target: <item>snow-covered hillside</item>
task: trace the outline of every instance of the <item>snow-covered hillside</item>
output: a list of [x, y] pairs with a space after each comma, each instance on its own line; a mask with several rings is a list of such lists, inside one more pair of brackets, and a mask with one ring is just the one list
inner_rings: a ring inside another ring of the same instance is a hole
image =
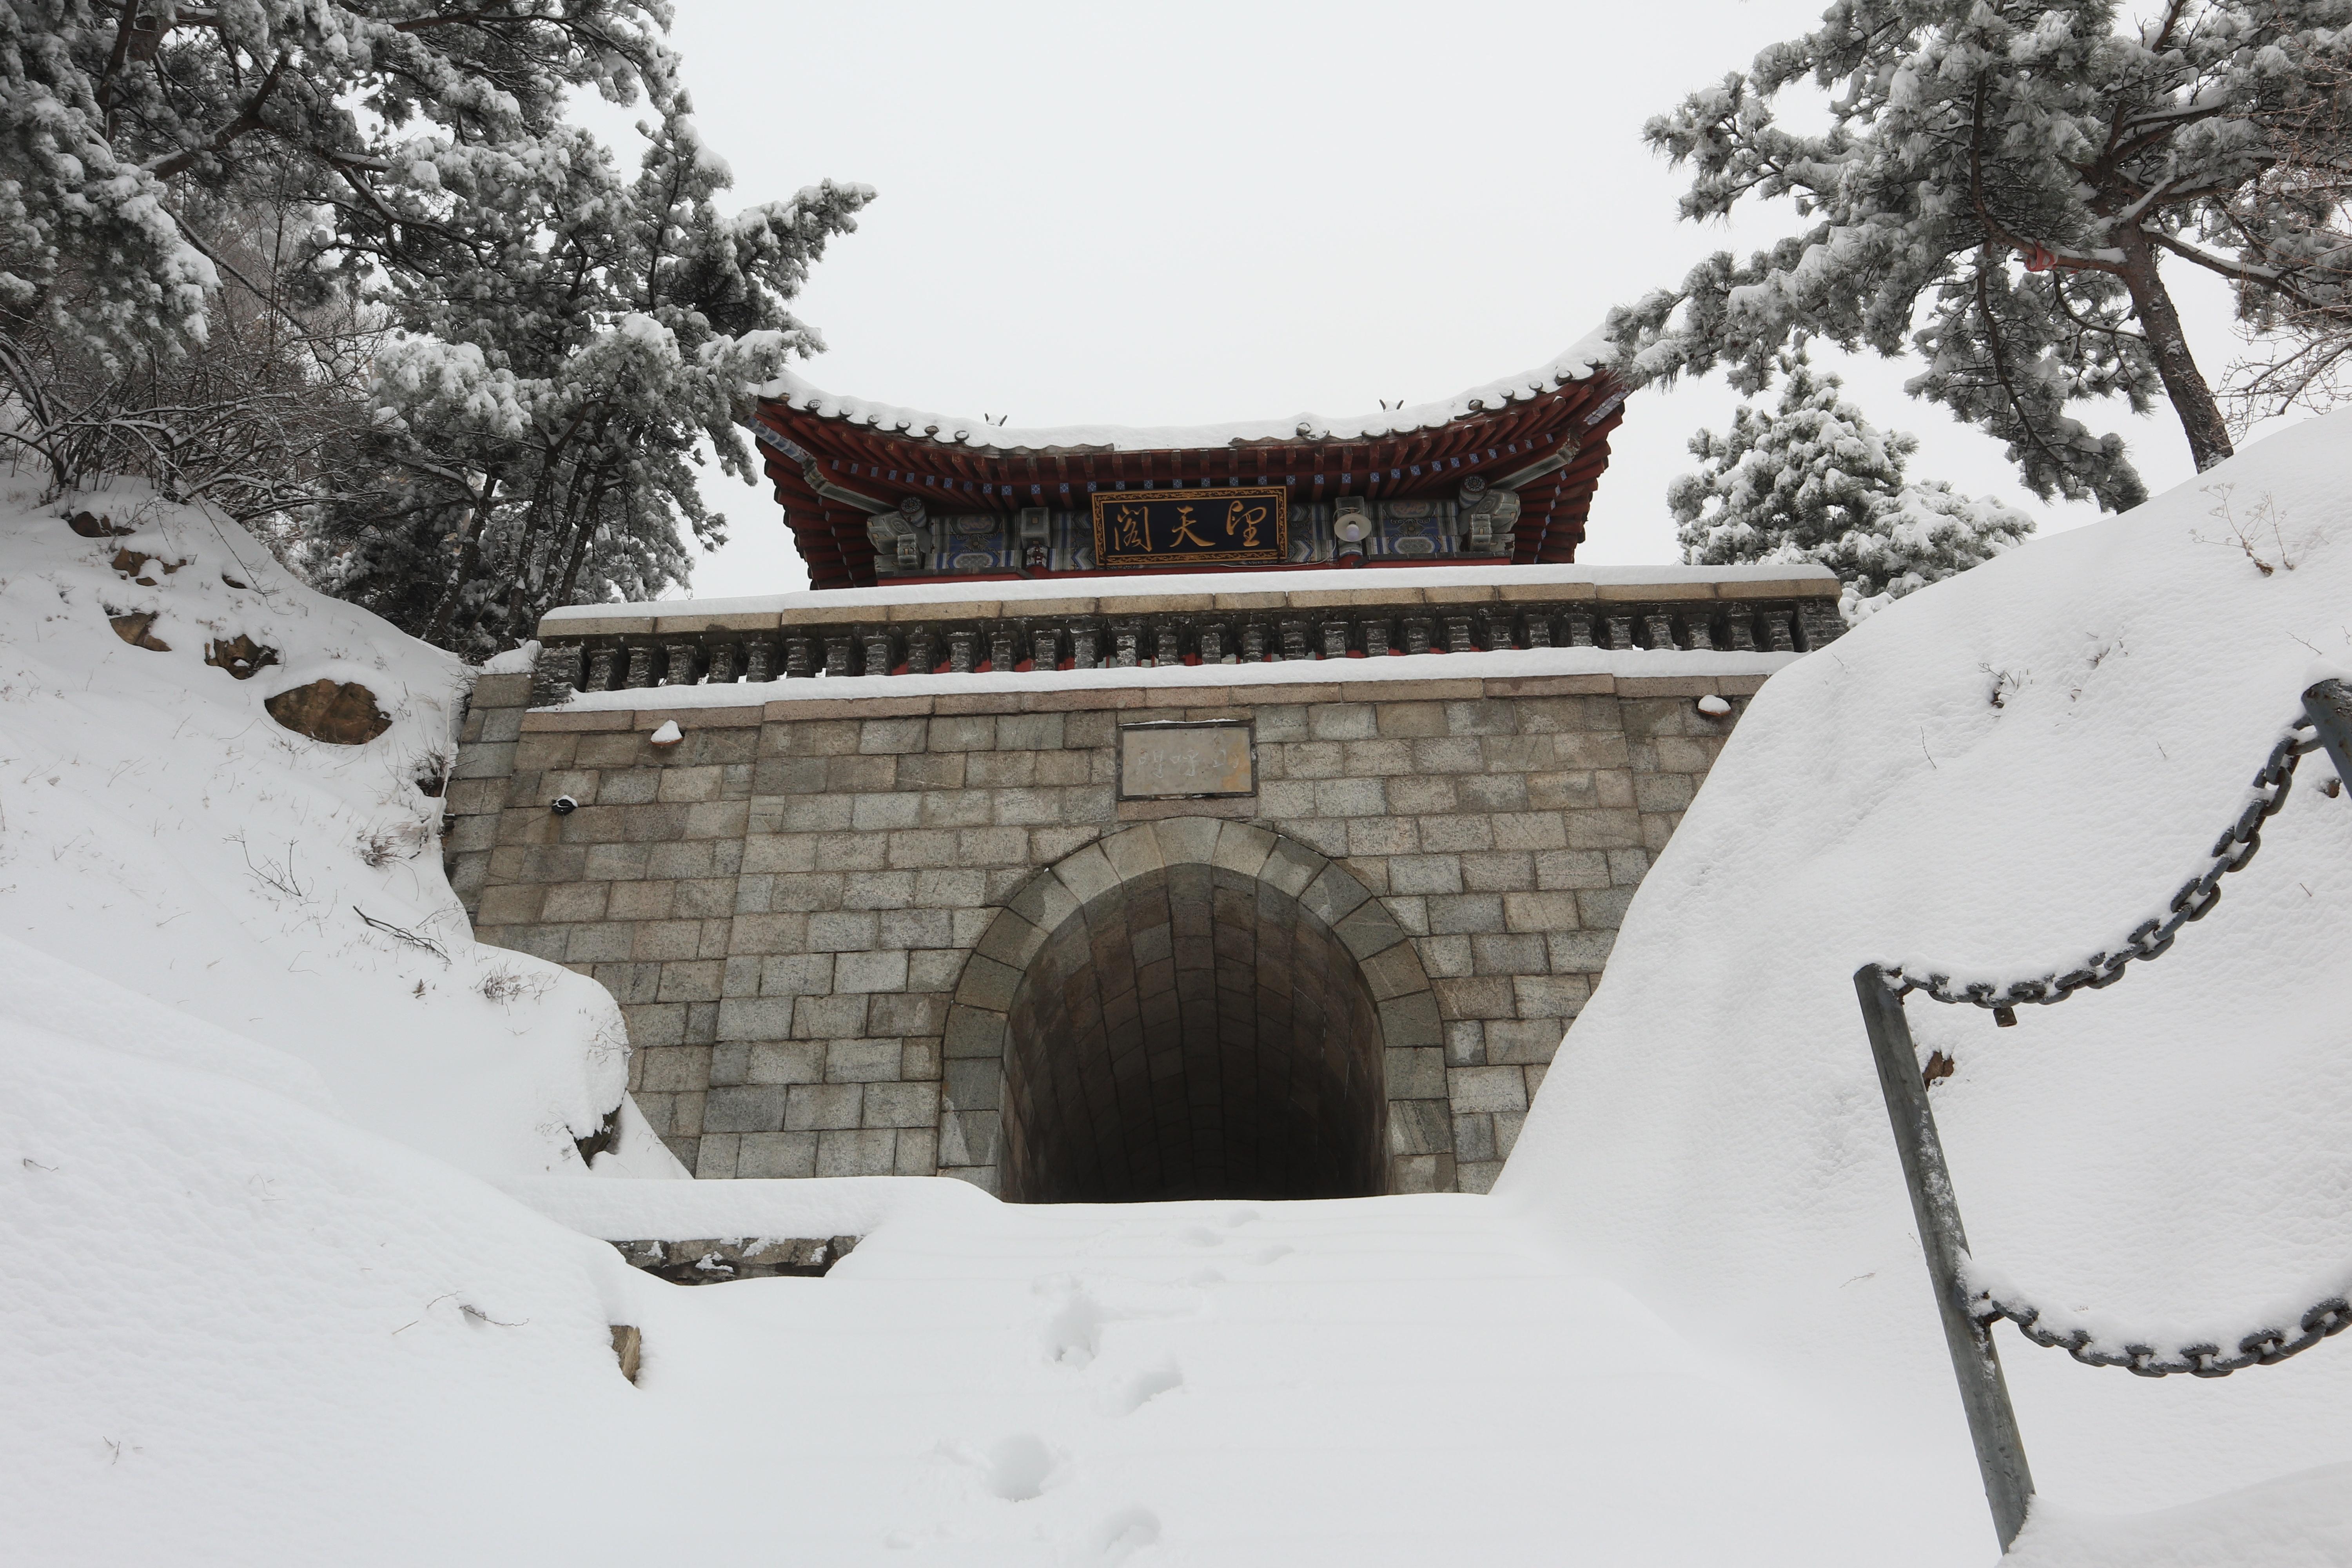
[[[1549, 1078], [1497, 1193], [1540, 1214], [1564, 1242], [1702, 1339], [1843, 1394], [1856, 1419], [1938, 1436], [1941, 1466], [1969, 1469], [1967, 1441], [1850, 978], [1865, 961], [2003, 981], [2067, 970], [2121, 939], [2200, 869], [2311, 679], [2352, 667], [2352, 414], [2305, 423], [2118, 520], [2039, 542], [1897, 605], [1767, 685], [1640, 893], [1599, 989]], [[2236, 1337], [2290, 1299], [2300, 1306], [2352, 1287], [2352, 793], [2331, 799], [2327, 756], [2315, 752], [2216, 910], [2116, 987], [2021, 1012], [2016, 1027], [1915, 994], [1907, 1009], [1921, 1047], [1958, 1063], [1932, 1095], [1975, 1255], [2043, 1301], [2144, 1328]], [[2221, 1382], [2137, 1379], [2032, 1347], [1998, 1332], [2039, 1491], [2057, 1511], [2157, 1509], [2352, 1458], [2352, 1335]], [[2335, 1499], [2333, 1559], [2352, 1560], [2352, 1470], [2305, 1490]], [[2271, 1562], [2224, 1552], [2117, 1561]]]
[[[2104, 527], [2047, 540], [1908, 599], [1769, 682], [1636, 901], [1605, 982], [1551, 1072], [1497, 1196], [1058, 1207], [1007, 1206], [952, 1180], [679, 1183], [642, 1142], [591, 1180], [572, 1148], [619, 1095], [611, 1005], [590, 982], [468, 942], [425, 831], [439, 806], [414, 781], [446, 742], [463, 670], [356, 611], [307, 594], [235, 532], [119, 492], [86, 504], [138, 531], [90, 540], [17, 491], [0, 596], [0, 1563], [635, 1566], [687, 1555], [834, 1564], [1425, 1564], [1434, 1562], [1961, 1568], [1995, 1553], [1848, 979], [1865, 959], [2032, 972], [2109, 943], [2197, 867], [2316, 664], [2352, 664], [2352, 418], [2307, 425], [2216, 473], [2265, 575], [2194, 489]], [[2352, 1258], [2352, 1095], [2339, 1047], [2352, 982], [2352, 798], [2328, 798], [2317, 755], [2216, 913], [2120, 987], [2024, 1016], [2017, 1029], [1914, 998], [1915, 1027], [1959, 1064], [1934, 1096], [1979, 1254], [2046, 1299], [2142, 1322], [2223, 1323], [2343, 1277]], [[2085, 1369], [2000, 1332], [2044, 1506], [2016, 1560], [2041, 1568], [2315, 1568], [2352, 1558], [2352, 1335], [2214, 1384]], [[597, 1237], [830, 1236], [865, 1236], [829, 1277], [681, 1289], [630, 1268]], [[288, 735], [261, 700], [320, 678], [368, 683], [394, 722], [350, 749]], [[242, 634], [281, 653], [248, 681], [201, 662], [205, 645]], [[643, 1331], [640, 1381], [624, 1380], [608, 1334]], [[156, 650], [124, 640], [110, 617], [150, 614]], [[439, 943], [444, 959], [362, 922], [353, 909]]]
[[[362, 1125], [471, 1169], [536, 1172], [580, 1163], [573, 1139], [593, 1134], [622, 1097], [625, 1063], [618, 1010], [600, 986], [532, 958], [477, 947], [438, 863], [439, 785], [471, 676], [456, 659], [301, 584], [243, 532], [131, 484], [43, 506], [28, 476], [0, 483], [0, 962], [16, 1016], [307, 1095]], [[363, 745], [330, 744], [289, 731], [264, 710], [267, 697], [320, 680], [364, 684], [391, 726]], [[635, 1169], [658, 1171], [667, 1156], [648, 1136], [626, 1142]], [[224, 659], [269, 658], [241, 676], [205, 658], [221, 643]], [[87, 538], [68, 524], [79, 511], [114, 531]]]

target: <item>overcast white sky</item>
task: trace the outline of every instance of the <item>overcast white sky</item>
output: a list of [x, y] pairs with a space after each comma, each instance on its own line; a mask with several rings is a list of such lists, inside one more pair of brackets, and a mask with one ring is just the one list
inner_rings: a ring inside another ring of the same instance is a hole
[[[828, 389], [959, 415], [1010, 413], [1017, 425], [1202, 423], [1433, 400], [1543, 362], [1597, 325], [1610, 305], [1678, 279], [1693, 261], [1726, 245], [1743, 253], [1798, 221], [1784, 206], [1723, 229], [1677, 220], [1678, 176], [1640, 142], [1643, 121], [1818, 17], [1814, 0], [1709, 0], [1661, 4], [807, 4], [798, 0], [680, 0], [676, 36], [705, 136], [733, 165], [739, 204], [780, 198], [823, 176], [876, 185], [880, 197], [821, 265], [797, 309], [829, 343], [801, 373]], [[1737, 399], [1716, 379], [1635, 395], [1599, 491], [1582, 560], [1634, 563], [1675, 558], [1663, 493], [1696, 426], [1724, 425]], [[2030, 504], [1997, 445], [1901, 393], [1911, 365], [1872, 359], [1840, 365], [1856, 399], [1879, 423], [1923, 437], [1914, 475]], [[731, 520], [730, 544], [702, 561], [690, 591], [699, 597], [777, 592], [806, 585], [772, 500], [713, 475], [709, 494]], [[2161, 404], [2155, 417], [2085, 415], [2096, 428], [2122, 428], [2153, 490], [2191, 475], [2179, 425]], [[2178, 266], [2170, 273], [2208, 374], [2217, 378], [2233, 353], [2224, 293]], [[2030, 505], [2048, 531], [2091, 520], [2089, 508]], [[634, 158], [625, 122], [588, 117]]]

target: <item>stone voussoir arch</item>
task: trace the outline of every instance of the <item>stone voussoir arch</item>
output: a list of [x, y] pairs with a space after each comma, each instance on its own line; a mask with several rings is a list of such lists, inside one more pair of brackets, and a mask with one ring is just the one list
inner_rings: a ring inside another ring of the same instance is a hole
[[940, 1171], [999, 1192], [1010, 1016], [1024, 974], [1059, 927], [1097, 900], [1128, 884], [1200, 866], [1266, 885], [1317, 918], [1353, 959], [1377, 1014], [1389, 1191], [1428, 1190], [1433, 1157], [1451, 1148], [1439, 1002], [1413, 942], [1380, 899], [1345, 867], [1297, 840], [1239, 820], [1180, 816], [1131, 825], [1103, 837], [1038, 870], [1001, 907], [967, 958], [952, 998], [943, 1041], [945, 1080], [940, 1123]]

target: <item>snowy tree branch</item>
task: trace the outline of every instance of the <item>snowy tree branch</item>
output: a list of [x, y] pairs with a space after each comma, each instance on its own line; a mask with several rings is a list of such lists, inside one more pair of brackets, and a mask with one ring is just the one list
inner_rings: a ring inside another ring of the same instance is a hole
[[2052, 258], [2051, 264], [2076, 269], [2121, 273], [2121, 261], [2090, 256], [2023, 239], [2011, 232], [1992, 213], [1985, 193], [1982, 153], [1986, 89], [1985, 79], [1979, 77], [1973, 94], [1968, 157], [1969, 191], [1974, 210], [1987, 235], [2004, 248], [2023, 252], [2038, 252]]
[[220, 154], [247, 134], [264, 128], [260, 112], [279, 85], [291, 56], [281, 50], [256, 92], [234, 119], [223, 125], [203, 147], [188, 149], [149, 163], [149, 172], [160, 180], [168, 180], [189, 169], [199, 157]]

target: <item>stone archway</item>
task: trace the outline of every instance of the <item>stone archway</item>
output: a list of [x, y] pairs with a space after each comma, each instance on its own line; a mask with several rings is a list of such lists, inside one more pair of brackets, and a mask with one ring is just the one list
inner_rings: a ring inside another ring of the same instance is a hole
[[1237, 821], [1186, 817], [1137, 825], [1091, 844], [1035, 875], [996, 915], [965, 967], [949, 1022], [941, 1161], [1016, 1201], [1127, 1201], [1170, 1198], [1352, 1196], [1394, 1189], [1393, 1161], [1426, 1148], [1447, 1117], [1436, 1001], [1412, 942], [1378, 899], [1345, 868], [1303, 845]]

